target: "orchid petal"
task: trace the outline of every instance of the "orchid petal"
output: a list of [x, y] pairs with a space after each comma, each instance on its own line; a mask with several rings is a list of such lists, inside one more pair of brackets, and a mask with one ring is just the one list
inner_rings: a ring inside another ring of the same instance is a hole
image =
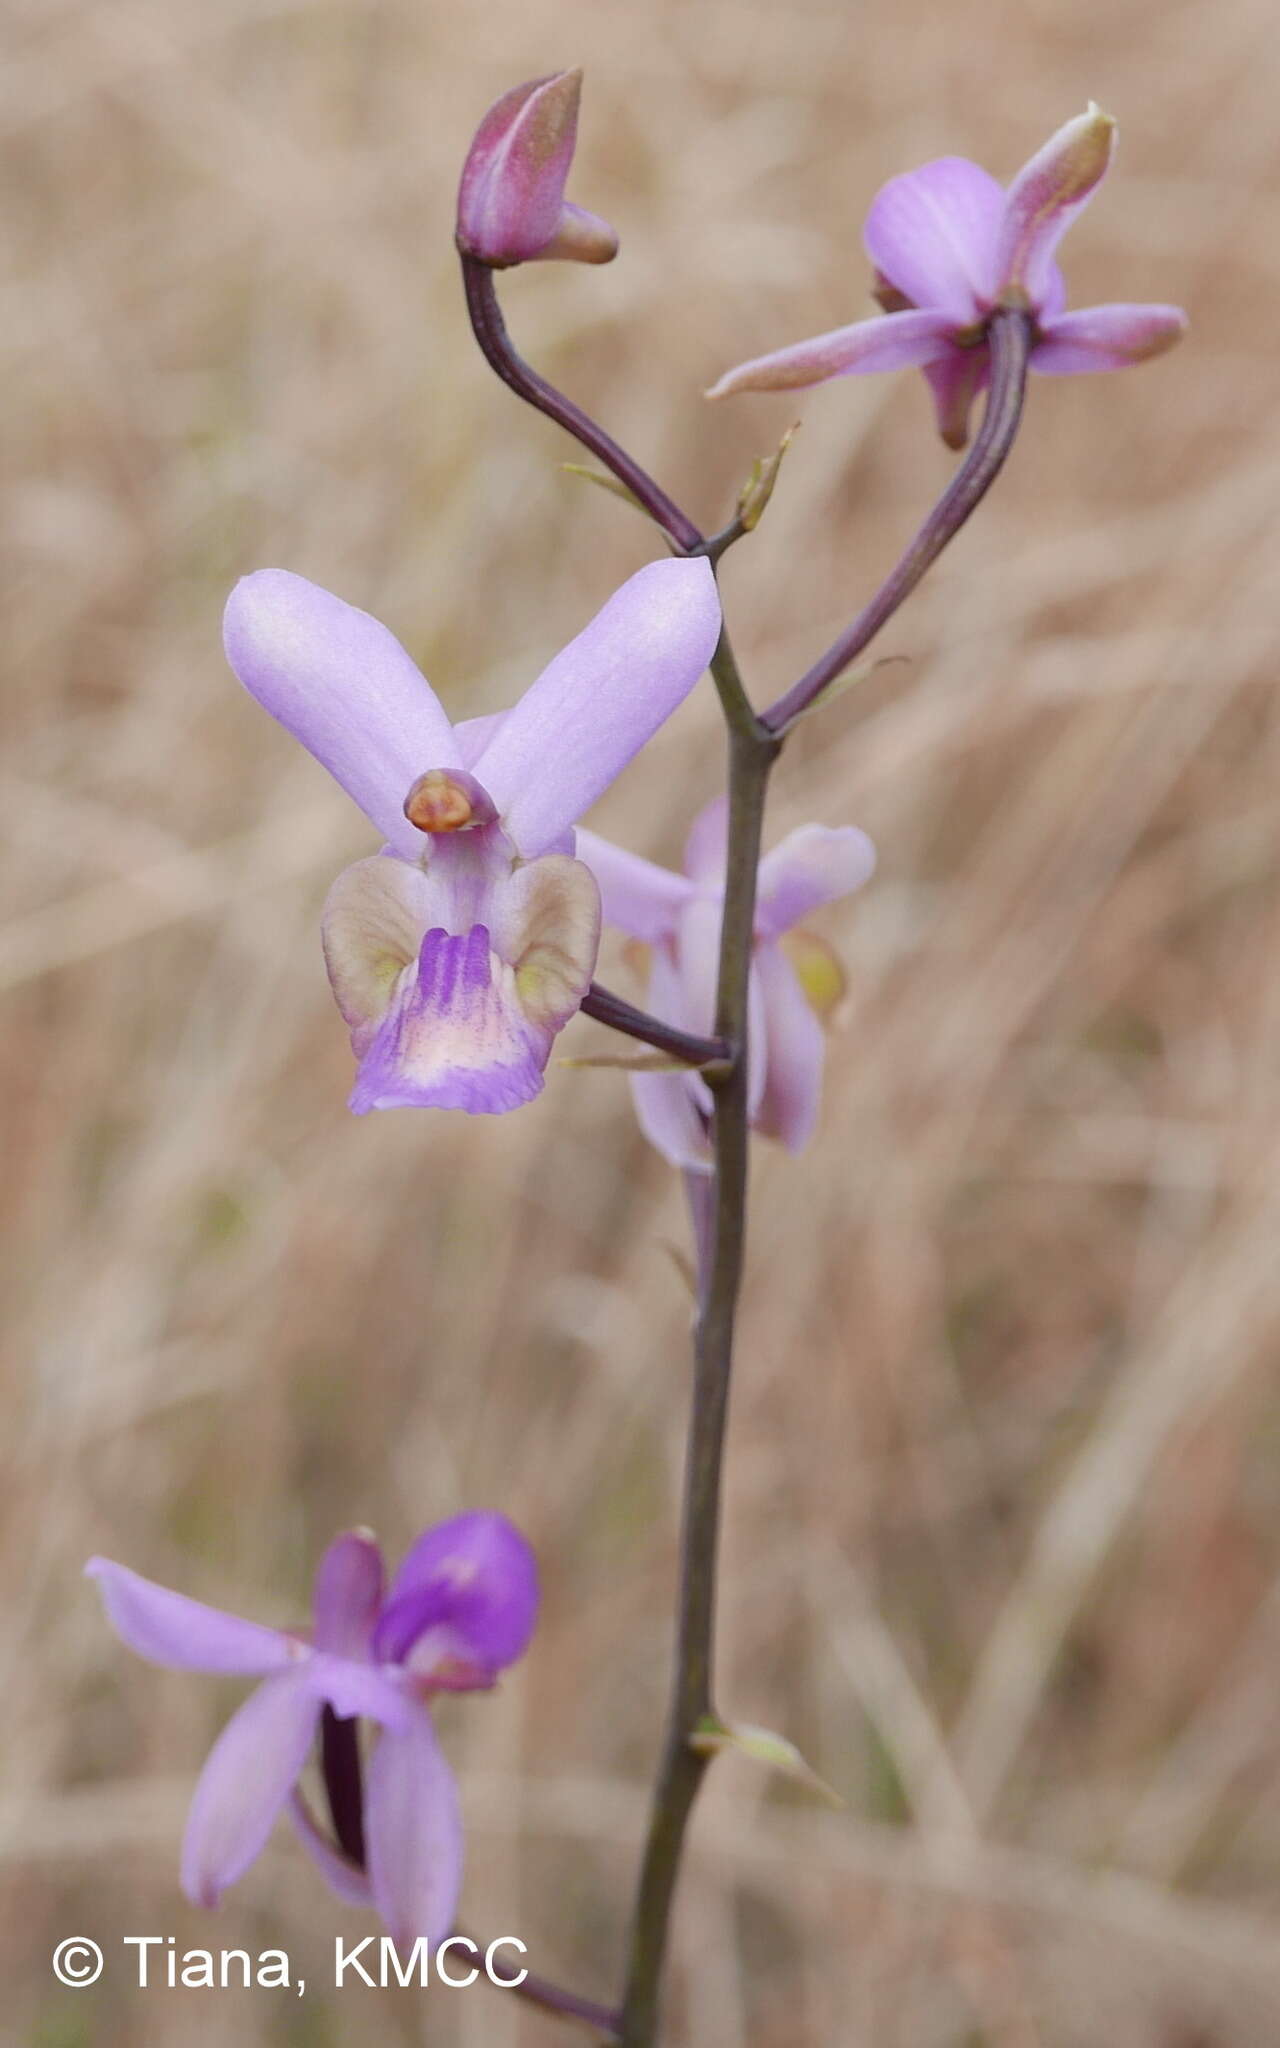
[[766, 1084], [755, 1122], [763, 1134], [780, 1140], [790, 1151], [800, 1151], [812, 1134], [819, 1104], [825, 1048], [823, 1030], [790, 964], [775, 944], [765, 943], [757, 951], [755, 966], [762, 992], [768, 1048]]
[[462, 1826], [455, 1780], [439, 1748], [428, 1712], [416, 1706], [405, 1731], [382, 1733], [370, 1760], [366, 1781], [365, 1828], [368, 1872], [374, 1901], [398, 1948], [407, 1949], [421, 1936], [433, 1945], [451, 1932], [461, 1881], [463, 1858]]
[[455, 743], [458, 748], [462, 765], [469, 770], [473, 769], [476, 762], [507, 716], [505, 710], [494, 713], [484, 714], [458, 723], [453, 729]]
[[427, 1531], [408, 1552], [395, 1577], [375, 1637], [375, 1655], [388, 1662], [404, 1662], [428, 1629], [442, 1655], [474, 1666], [490, 1676], [522, 1656], [534, 1628], [539, 1598], [536, 1562], [528, 1542], [503, 1515], [475, 1511], [451, 1519]]
[[986, 344], [971, 348], [954, 350], [948, 357], [923, 367], [923, 373], [932, 391], [939, 434], [946, 446], [956, 450], [962, 449], [968, 441], [970, 412], [974, 401], [988, 386], [990, 381], [990, 351]]
[[721, 895], [693, 894], [681, 914], [677, 937], [677, 958], [681, 983], [680, 1014], [667, 1019], [683, 1029], [701, 1036], [709, 1035], [714, 1027], [718, 978], [720, 941], [724, 907]]
[[422, 868], [393, 856], [373, 855], [344, 869], [334, 881], [323, 908], [321, 929], [327, 971], [337, 1004], [351, 1031], [354, 1051], [363, 1056], [394, 1001], [404, 970], [417, 960], [425, 932], [432, 924], [445, 922], [448, 909]]
[[926, 364], [947, 356], [954, 347], [955, 318], [949, 313], [931, 309], [892, 312], [831, 331], [746, 362], [726, 372], [706, 394], [714, 400], [745, 391], [774, 391], [805, 387], [847, 374], [878, 372]]
[[722, 794], [710, 800], [694, 821], [686, 841], [683, 860], [685, 872], [698, 886], [723, 889], [727, 863], [728, 831], [728, 798]]
[[756, 926], [760, 934], [776, 936], [801, 920], [814, 909], [858, 890], [870, 877], [876, 865], [875, 847], [867, 835], [856, 827], [830, 828], [809, 824], [792, 832], [760, 862]]
[[288, 1802], [288, 1812], [300, 1840], [332, 1891], [347, 1903], [357, 1907], [368, 1907], [373, 1905], [372, 1891], [367, 1875], [346, 1857], [328, 1838], [319, 1826], [301, 1794], [295, 1789]]
[[506, 883], [493, 893], [490, 904], [493, 942], [499, 958], [512, 964], [516, 994], [522, 1014], [536, 1028], [555, 1034], [579, 1008], [589, 986], [598, 954], [601, 914], [599, 888], [590, 869], [582, 860], [550, 853], [517, 868]]
[[257, 1676], [281, 1670], [306, 1654], [305, 1645], [285, 1633], [242, 1619], [162, 1587], [107, 1559], [95, 1557], [85, 1566], [85, 1575], [98, 1580], [108, 1619], [126, 1645], [152, 1664], [202, 1672]]
[[231, 667], [247, 690], [325, 766], [396, 850], [413, 859], [420, 850], [420, 840], [400, 810], [410, 785], [425, 769], [461, 766], [447, 716], [419, 670], [388, 629], [375, 619], [300, 576], [278, 569], [264, 569], [242, 579], [229, 597], [224, 620], [224, 644]]
[[193, 1796], [182, 1848], [181, 1885], [193, 1905], [215, 1906], [222, 1892], [239, 1878], [264, 1847], [276, 1819], [305, 1764], [321, 1710], [302, 1669], [269, 1677], [232, 1717], [211, 1750]]
[[403, 1727], [407, 1721], [409, 1705], [399, 1681], [369, 1661], [318, 1651], [308, 1660], [305, 1670], [306, 1683], [313, 1697], [328, 1704], [340, 1719], [367, 1718], [386, 1726]]
[[873, 199], [864, 228], [864, 245], [873, 265], [913, 306], [945, 313], [953, 327], [967, 327], [983, 316], [995, 286], [994, 251], [1004, 211], [1005, 196], [997, 180], [975, 163], [961, 157], [943, 157], [889, 180]]
[[692, 884], [686, 876], [676, 874], [640, 856], [628, 852], [580, 827], [576, 835], [578, 857], [590, 868], [600, 888], [603, 921], [649, 944], [670, 933], [681, 908], [692, 893]]
[[367, 1658], [371, 1636], [381, 1604], [384, 1587], [384, 1565], [380, 1547], [369, 1531], [352, 1530], [337, 1538], [326, 1550], [317, 1569], [313, 1599], [314, 1643], [317, 1650], [348, 1658]]
[[1187, 330], [1187, 317], [1181, 309], [1170, 305], [1113, 303], [1075, 311], [1041, 324], [1041, 338], [1030, 355], [1031, 367], [1039, 373], [1060, 375], [1081, 374], [1126, 367], [1162, 354], [1176, 343]]
[[500, 1113], [522, 1105], [540, 1094], [553, 1035], [530, 1024], [519, 1003], [513, 969], [492, 951], [488, 927], [479, 924], [466, 934], [451, 934], [436, 926], [423, 936], [417, 962], [403, 974], [385, 1018], [365, 1046], [349, 1106], [356, 1113], [399, 1107], [459, 1108], [470, 1113]]
[[[467, 875], [450, 886], [478, 891], [476, 905], [491, 921], [460, 932], [435, 923], [422, 935], [415, 960], [389, 981], [409, 926], [407, 912], [397, 934], [388, 912], [386, 948], [377, 954], [379, 908], [389, 902], [394, 910], [411, 888], [348, 870], [348, 893], [325, 916], [326, 955], [362, 1067], [349, 1103], [356, 1114], [377, 1108], [430, 1106], [496, 1114], [519, 1106], [538, 1095], [554, 1035], [579, 1006], [589, 984], [599, 946], [599, 888], [585, 864], [557, 853], [518, 867], [506, 876]], [[360, 978], [361, 946], [367, 959], [387, 962], [364, 986]], [[424, 881], [433, 887], [433, 869], [442, 869], [449, 887], [450, 862], [437, 858]], [[386, 1002], [381, 1021], [374, 1023], [374, 1000]], [[441, 916], [451, 916], [458, 904], [450, 897]]]
[[710, 1176], [713, 1170], [713, 1158], [707, 1124], [693, 1098], [686, 1077], [676, 1072], [649, 1072], [630, 1075], [630, 1086], [637, 1120], [646, 1139], [672, 1165], [694, 1176]]
[[493, 797], [516, 847], [528, 858], [547, 850], [589, 807], [690, 692], [710, 661], [720, 630], [720, 605], [710, 564], [700, 559], [652, 563], [628, 580], [581, 633], [550, 664], [506, 717], [475, 763], [475, 772]]
[[1059, 241], [1089, 201], [1107, 171], [1114, 148], [1116, 123], [1093, 105], [1086, 113], [1063, 125], [1017, 174], [1008, 190], [995, 246], [994, 293], [1020, 291], [1033, 311], [1045, 312], [1052, 258]]

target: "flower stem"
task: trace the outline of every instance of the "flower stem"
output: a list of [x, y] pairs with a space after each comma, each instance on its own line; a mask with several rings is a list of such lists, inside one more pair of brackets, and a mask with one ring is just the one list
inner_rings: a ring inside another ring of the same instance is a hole
[[760, 723], [772, 733], [781, 733], [816, 700], [868, 644], [919, 583], [925, 573], [976, 508], [999, 473], [1013, 445], [1021, 415], [1032, 336], [1028, 316], [1017, 309], [1000, 308], [990, 322], [991, 385], [981, 426], [965, 459], [895, 568], [847, 629], [791, 688], [761, 715]]
[[703, 1038], [686, 1032], [633, 1005], [596, 982], [592, 982], [581, 1005], [582, 1012], [610, 1028], [634, 1038], [695, 1067], [727, 1062], [731, 1057], [729, 1045], [719, 1037]]
[[684, 554], [701, 550], [703, 534], [645, 470], [576, 404], [533, 370], [512, 345], [498, 302], [493, 269], [460, 250], [467, 307], [477, 343], [493, 370], [520, 398], [548, 416], [602, 461]]
[[[620, 2016], [610, 2008], [568, 1990], [517, 1965], [508, 1966], [497, 1958], [486, 1964], [486, 1974], [535, 2005], [560, 2017], [577, 2021], [608, 2041], [617, 2041]], [[486, 1953], [486, 1944], [460, 1928], [455, 1931], [479, 1952]]]
[[656, 2040], [663, 1965], [687, 1822], [709, 1759], [689, 1745], [701, 1719], [712, 1713], [713, 1652], [722, 1465], [736, 1313], [744, 1256], [749, 1145], [747, 1023], [757, 873], [767, 781], [782, 741], [760, 729], [746, 699], [727, 638], [723, 638], [711, 665], [729, 726], [729, 815], [728, 856], [714, 1032], [732, 1047], [733, 1057], [724, 1076], [712, 1081], [714, 1161], [708, 1239], [700, 1264], [693, 1400], [686, 1461], [675, 1663], [669, 1712], [636, 1900], [619, 2040], [625, 2048], [651, 2048]]

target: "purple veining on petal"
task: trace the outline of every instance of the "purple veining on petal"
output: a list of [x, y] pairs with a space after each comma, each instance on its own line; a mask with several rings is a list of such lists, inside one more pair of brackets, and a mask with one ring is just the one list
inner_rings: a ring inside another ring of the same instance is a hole
[[540, 1093], [552, 1034], [531, 1024], [518, 1003], [513, 970], [491, 952], [489, 929], [481, 923], [465, 934], [451, 934], [435, 927], [423, 936], [415, 973], [404, 976], [392, 1005], [364, 1054], [349, 1106], [359, 1115], [375, 1108], [434, 1106], [484, 1114], [510, 1110]]

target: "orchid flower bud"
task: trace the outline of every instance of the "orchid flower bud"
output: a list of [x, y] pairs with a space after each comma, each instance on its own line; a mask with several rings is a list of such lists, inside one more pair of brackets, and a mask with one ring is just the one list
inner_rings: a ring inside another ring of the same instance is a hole
[[582, 74], [577, 68], [514, 87], [498, 100], [482, 120], [464, 164], [458, 199], [457, 242], [462, 252], [496, 269], [551, 257], [593, 263], [607, 262], [617, 253], [618, 237], [608, 223], [564, 200], [564, 190], [574, 151]]

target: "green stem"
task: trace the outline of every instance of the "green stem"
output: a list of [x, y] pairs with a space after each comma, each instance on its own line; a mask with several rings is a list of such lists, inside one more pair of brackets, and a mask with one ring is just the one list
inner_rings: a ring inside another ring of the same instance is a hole
[[747, 1022], [757, 874], [767, 779], [782, 742], [759, 727], [743, 690], [727, 636], [723, 635], [712, 665], [729, 729], [729, 803], [728, 854], [714, 1034], [733, 1048], [727, 1073], [712, 1084], [714, 1169], [707, 1270], [701, 1274], [692, 1409], [686, 1464], [675, 1663], [672, 1693], [634, 1913], [619, 2041], [623, 2048], [651, 2048], [656, 2040], [664, 1960], [687, 1823], [709, 1759], [689, 1746], [698, 1724], [712, 1712], [714, 1629], [722, 1467], [736, 1312], [744, 1258], [749, 1147]]

